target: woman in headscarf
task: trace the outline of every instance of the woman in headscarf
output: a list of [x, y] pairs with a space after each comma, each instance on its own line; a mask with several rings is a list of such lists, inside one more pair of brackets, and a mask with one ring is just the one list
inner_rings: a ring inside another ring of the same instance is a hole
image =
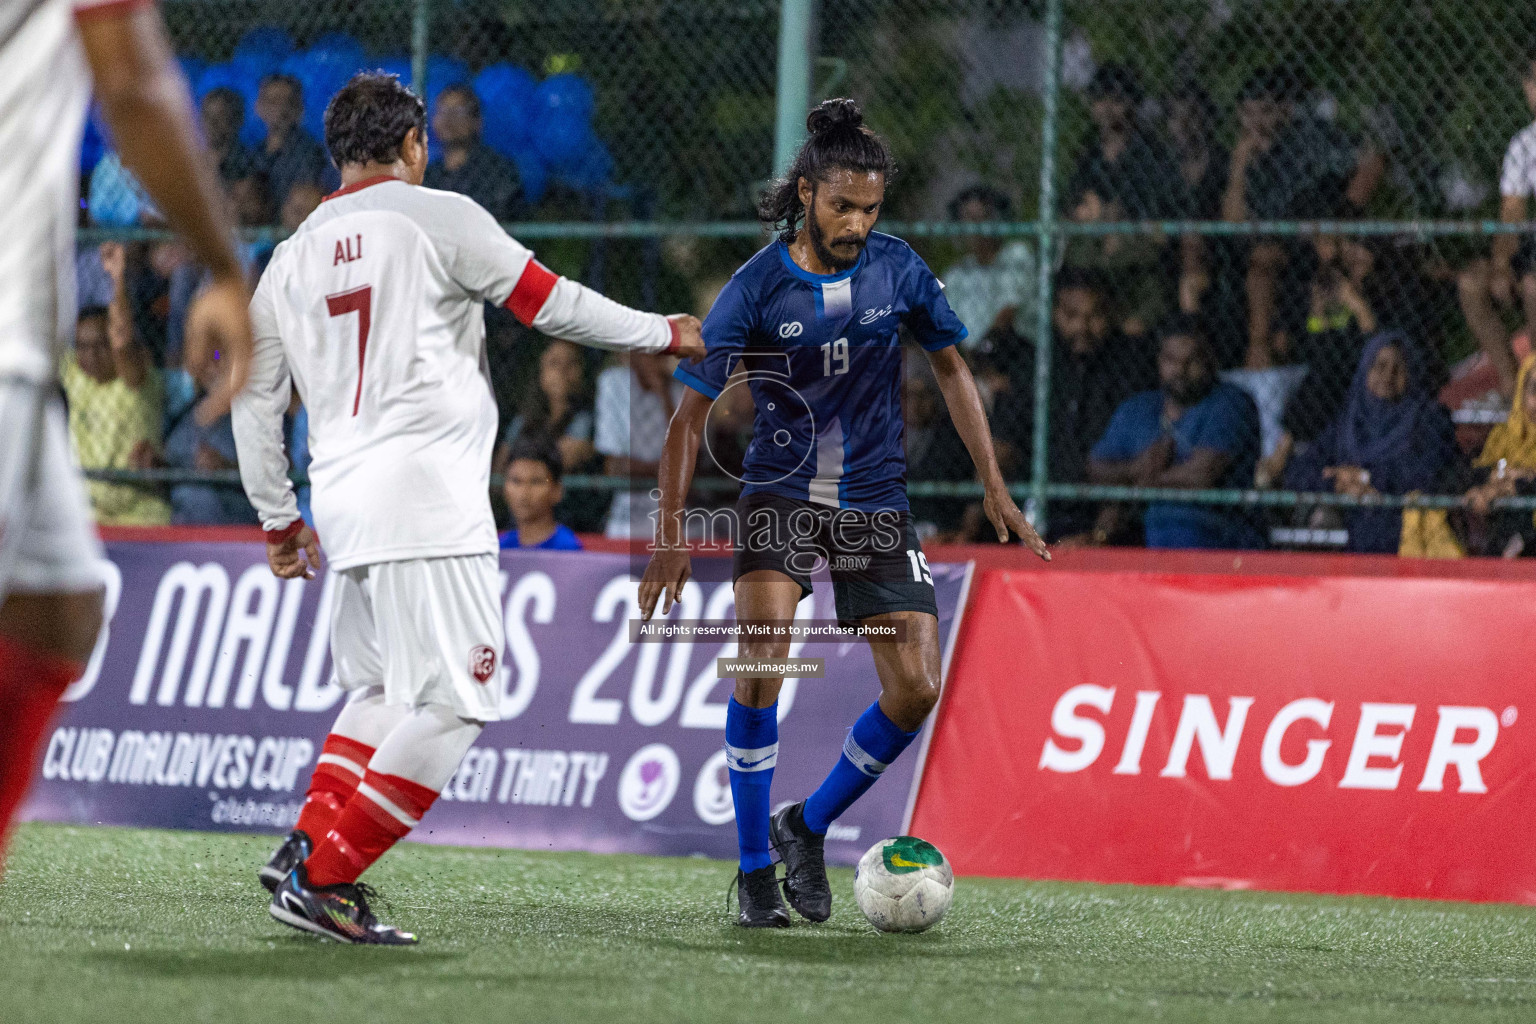
[[[1536, 371], [1536, 355], [1530, 355], [1522, 362], [1518, 373], [1514, 399], [1505, 422], [1493, 428], [1473, 467], [1479, 482], [1466, 495], [1470, 509], [1479, 514], [1486, 514], [1493, 501], [1499, 498], [1536, 493]], [[1511, 557], [1536, 554], [1536, 519], [1528, 510], [1497, 513], [1492, 522], [1486, 553]]]
[[[1367, 341], [1339, 417], [1292, 463], [1285, 476], [1289, 488], [1306, 491], [1326, 490], [1357, 496], [1436, 491], [1461, 460], [1449, 414], [1432, 394], [1424, 357], [1400, 332], [1383, 332]], [[1345, 513], [1350, 551], [1397, 553], [1403, 524], [1400, 508], [1357, 508]]]

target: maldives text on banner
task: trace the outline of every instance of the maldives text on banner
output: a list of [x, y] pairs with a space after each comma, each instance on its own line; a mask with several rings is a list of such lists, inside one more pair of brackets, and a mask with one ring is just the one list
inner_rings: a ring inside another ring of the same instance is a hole
[[1212, 575], [1145, 572], [981, 571], [976, 576], [911, 827], [944, 849], [958, 872], [1127, 883], [1204, 885], [1534, 903], [1536, 899], [1536, 845], [1528, 840], [1536, 814], [1536, 707], [1531, 706], [1531, 637], [1536, 635], [1536, 584], [1526, 579], [1276, 575]]
[[[312, 765], [342, 694], [332, 685], [325, 633], [330, 579], [280, 581], [270, 575], [260, 543], [109, 543], [113, 616], [86, 677], [65, 696], [70, 706], [47, 743], [41, 776], [23, 814], [32, 820], [282, 832], [295, 820]], [[731, 683], [716, 676], [716, 659], [736, 655], [736, 643], [629, 643], [629, 620], [636, 612], [627, 556], [595, 553], [504, 552], [501, 559], [508, 646], [489, 685], [500, 686], [504, 721], [488, 726], [414, 837], [432, 842], [735, 857], [733, 811], [723, 748], [725, 708]], [[786, 682], [780, 701], [783, 752], [773, 780], [776, 802], [806, 796], [836, 760], [847, 728], [879, 693], [872, 658], [863, 640], [792, 645], [790, 655], [825, 658], [825, 678]], [[899, 832], [916, 773], [916, 757], [899, 760], [829, 835], [828, 858], [852, 864], [871, 841]], [[722, 619], [734, 614], [729, 581], [687, 585], [672, 618]], [[968, 569], [965, 565], [933, 565], [943, 637], [950, 641]], [[800, 619], [835, 618], [829, 581], [821, 580], [799, 610]]]

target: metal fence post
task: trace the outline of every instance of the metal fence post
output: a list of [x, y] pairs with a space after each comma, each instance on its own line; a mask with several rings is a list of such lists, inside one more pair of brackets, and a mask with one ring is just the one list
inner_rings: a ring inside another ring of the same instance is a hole
[[425, 100], [427, 85], [427, 65], [429, 45], [430, 0], [413, 0], [411, 52], [412, 81], [411, 85], [414, 92]]
[[1045, 26], [1045, 50], [1039, 198], [1037, 229], [1038, 310], [1035, 334], [1036, 362], [1031, 494], [1030, 502], [1033, 506], [1033, 523], [1043, 535], [1048, 527], [1047, 500], [1052, 357], [1052, 285], [1056, 223], [1055, 198], [1055, 170], [1058, 118], [1063, 0], [1047, 0]]
[[809, 105], [811, 74], [813, 59], [811, 51], [815, 0], [782, 0], [781, 4], [777, 70], [774, 175], [780, 175], [787, 171], [804, 135], [804, 124]]

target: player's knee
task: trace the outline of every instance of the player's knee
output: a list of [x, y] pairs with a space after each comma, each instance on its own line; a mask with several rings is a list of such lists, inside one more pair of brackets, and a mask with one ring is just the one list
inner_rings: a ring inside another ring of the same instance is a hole
[[931, 678], [925, 673], [915, 673], [902, 680], [902, 684], [891, 695], [895, 713], [891, 717], [894, 723], [905, 730], [910, 731], [920, 727], [937, 704], [940, 694], [940, 686], [937, 678]]
[[925, 719], [932, 711], [938, 702], [940, 694], [940, 688], [937, 680], [922, 679], [912, 690], [909, 698], [914, 711], [918, 713]]

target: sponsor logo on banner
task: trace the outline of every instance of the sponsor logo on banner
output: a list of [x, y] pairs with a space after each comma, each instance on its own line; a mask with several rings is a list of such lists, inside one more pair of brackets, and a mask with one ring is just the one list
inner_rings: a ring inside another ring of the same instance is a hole
[[630, 759], [620, 775], [617, 795], [619, 804], [625, 815], [633, 821], [647, 821], [661, 814], [671, 802], [679, 785], [681, 769], [677, 754], [664, 743], [653, 743], [641, 748]]
[[[1156, 774], [1163, 778], [1186, 778], [1193, 753], [1197, 749], [1208, 779], [1231, 780], [1236, 759], [1257, 745], [1262, 776], [1273, 785], [1292, 788], [1316, 781], [1330, 758], [1344, 758], [1336, 788], [1387, 791], [1398, 790], [1407, 769], [1419, 792], [1442, 792], [1448, 772], [1455, 772], [1457, 793], [1487, 793], [1481, 765], [1497, 744], [1501, 717], [1489, 707], [1442, 705], [1422, 711], [1413, 703], [1356, 702], [1351, 709], [1357, 725], [1346, 746], [1335, 747], [1337, 738], [1329, 729], [1337, 703], [1310, 697], [1285, 702], [1267, 722], [1249, 722], [1255, 697], [1227, 697], [1224, 721], [1209, 694], [1184, 695], [1165, 762]], [[1135, 709], [1123, 737], [1110, 737], [1095, 711], [1107, 716], [1114, 710], [1117, 689], [1082, 683], [1060, 696], [1051, 714], [1051, 731], [1042, 748], [1039, 769], [1071, 774], [1097, 766], [1111, 738], [1121, 741], [1113, 775], [1141, 775], [1148, 737], [1162, 692], [1142, 690], [1134, 693]], [[1401, 763], [1404, 740], [1417, 721], [1422, 723], [1433, 714], [1433, 737], [1427, 756], [1415, 766]], [[1304, 756], [1282, 754], [1292, 732], [1305, 735]], [[1502, 716], [1513, 723], [1518, 712], [1511, 706]]]
[[[108, 543], [107, 623], [85, 676], [66, 693], [61, 719], [45, 739], [42, 773], [22, 813], [29, 820], [225, 830], [286, 831], [298, 815], [311, 772], [345, 693], [336, 683], [327, 636], [337, 576], [280, 581], [270, 573], [262, 543], [162, 543]], [[489, 723], [459, 765], [416, 838], [428, 842], [726, 857], [736, 852], [727, 777], [693, 771], [720, 753], [730, 682], [716, 677], [716, 660], [735, 653], [735, 641], [630, 642], [636, 587], [626, 555], [518, 552], [500, 555], [504, 647], [460, 648], [461, 667], [489, 689], [503, 720]], [[806, 652], [827, 654], [826, 678], [789, 681], [780, 696], [780, 727], [789, 743], [834, 757], [846, 728], [863, 710], [874, 665], [866, 645], [818, 645]], [[912, 764], [896, 764], [891, 778], [845, 815], [847, 828], [897, 833], [915, 773]], [[672, 620], [733, 617], [734, 591], [728, 579], [685, 586]], [[809, 757], [778, 770], [786, 788], [809, 792], [824, 773], [822, 759]], [[964, 566], [951, 566], [938, 591], [942, 630], [948, 635], [964, 580]], [[823, 580], [799, 610], [807, 621], [831, 617], [833, 596]], [[815, 713], [796, 712], [797, 688]], [[677, 798], [683, 785], [691, 785], [693, 800]]]
[[[1189, 885], [1535, 903], [1536, 845], [1528, 841], [1536, 794], [1530, 783], [1536, 733], [1520, 704], [1529, 692], [1527, 638], [1536, 633], [1536, 575], [1513, 566], [1462, 564], [1457, 573], [1377, 574], [1368, 559], [1357, 574], [1339, 574], [1337, 564], [1273, 559], [1244, 574], [1223, 558], [1221, 573], [1178, 570], [1189, 556], [1147, 554], [1123, 570], [982, 573], [972, 594], [965, 637], [950, 666], [942, 721], [933, 736], [909, 830], [937, 844], [961, 873], [1138, 884]], [[998, 722], [1009, 723], [1009, 744], [976, 744]]]
[[734, 820], [734, 806], [729, 777], [726, 752], [720, 749], [708, 759], [698, 773], [693, 792], [694, 808], [700, 819], [708, 825], [721, 825]]

